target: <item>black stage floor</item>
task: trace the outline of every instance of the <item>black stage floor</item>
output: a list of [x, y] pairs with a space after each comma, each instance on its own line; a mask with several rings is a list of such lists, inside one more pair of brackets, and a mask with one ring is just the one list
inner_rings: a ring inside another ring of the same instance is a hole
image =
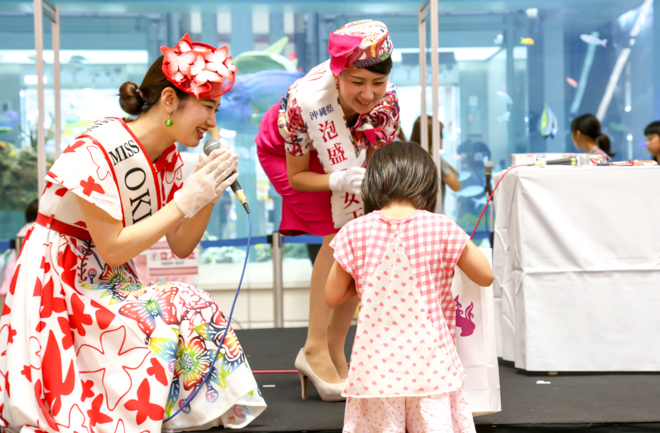
[[[508, 362], [500, 362], [502, 412], [475, 418], [478, 432], [508, 432], [561, 431], [615, 432], [660, 432], [660, 373], [561, 373], [557, 376], [521, 371]], [[300, 378], [294, 373], [255, 374], [268, 406], [267, 410], [242, 432], [341, 432], [343, 421], [344, 403], [326, 403], [321, 401], [313, 385], [309, 383], [307, 401], [300, 400]], [[253, 370], [293, 370], [295, 357], [305, 341], [306, 328], [289, 328], [236, 331]], [[352, 343], [354, 332], [353, 327], [347, 339], [347, 346]], [[540, 380], [551, 384], [536, 384]], [[212, 432], [220, 432], [224, 429], [216, 429]]]

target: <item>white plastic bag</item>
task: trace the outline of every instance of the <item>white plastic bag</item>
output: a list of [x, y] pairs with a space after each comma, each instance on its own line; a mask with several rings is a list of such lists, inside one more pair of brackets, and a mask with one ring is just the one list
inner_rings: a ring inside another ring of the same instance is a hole
[[[464, 390], [474, 416], [484, 415], [501, 411], [501, 402], [498, 363], [496, 349], [496, 337], [494, 299], [492, 285], [488, 287], [481, 287], [469, 280], [457, 266], [452, 285], [452, 292], [456, 305], [456, 329], [458, 354], [467, 374], [463, 382]], [[491, 263], [492, 261], [492, 249], [481, 249]]]

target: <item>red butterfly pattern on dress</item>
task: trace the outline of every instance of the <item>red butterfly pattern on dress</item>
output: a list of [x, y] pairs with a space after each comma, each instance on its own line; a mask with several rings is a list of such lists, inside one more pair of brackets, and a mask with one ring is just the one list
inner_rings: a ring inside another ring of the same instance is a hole
[[[103, 332], [100, 337], [99, 348], [86, 344], [81, 345], [76, 354], [76, 358], [81, 360], [80, 374], [85, 378], [89, 378], [96, 385], [101, 384], [109, 410], [114, 411], [117, 406], [133, 387], [133, 383], [130, 372], [141, 369], [151, 354], [149, 348], [143, 346], [127, 348], [127, 331], [124, 325], [115, 329]], [[125, 375], [120, 381], [115, 374], [107, 375], [107, 356], [112, 357], [122, 369]], [[106, 386], [106, 381], [112, 381], [112, 387]], [[107, 352], [106, 347], [117, 352], [113, 353]], [[112, 395], [107, 392], [108, 388], [112, 389]], [[116, 400], [110, 397], [115, 396]]]
[[67, 146], [65, 150], [62, 152], [63, 154], [67, 153], [71, 153], [75, 151], [77, 149], [85, 144], [85, 141], [81, 140], [79, 140], [74, 143]]
[[92, 402], [91, 409], [87, 411], [89, 418], [90, 423], [90, 427], [94, 427], [98, 424], [103, 424], [111, 422], [113, 419], [107, 415], [101, 413], [103, 401], [103, 395], [99, 394]]
[[131, 411], [137, 411], [136, 418], [138, 425], [142, 424], [147, 418], [157, 421], [163, 419], [164, 411], [163, 407], [157, 404], [154, 404], [149, 401], [151, 392], [148, 379], [144, 379], [140, 385], [137, 392], [138, 400], [129, 400], [124, 406]]
[[71, 394], [75, 387], [75, 368], [73, 360], [70, 360], [65, 377], [63, 377], [61, 356], [57, 340], [52, 330], [48, 332], [48, 339], [45, 351], [43, 357], [44, 362], [42, 368], [43, 388], [51, 413], [56, 417], [61, 409], [62, 398]]
[[81, 180], [79, 185], [83, 187], [83, 194], [90, 196], [94, 192], [101, 194], [105, 194], [105, 191], [101, 185], [97, 183], [95, 179], [90, 175], [87, 180]]
[[86, 418], [84, 414], [82, 409], [75, 403], [69, 410], [68, 419], [68, 424], [66, 425], [58, 423], [57, 428], [58, 431], [69, 431], [77, 433], [81, 433], [85, 432], [92, 433], [92, 430], [86, 424]]
[[99, 180], [102, 181], [106, 179], [111, 173], [105, 156], [103, 152], [95, 145], [88, 145], [86, 148], [89, 153], [92, 162], [97, 168], [96, 173]]

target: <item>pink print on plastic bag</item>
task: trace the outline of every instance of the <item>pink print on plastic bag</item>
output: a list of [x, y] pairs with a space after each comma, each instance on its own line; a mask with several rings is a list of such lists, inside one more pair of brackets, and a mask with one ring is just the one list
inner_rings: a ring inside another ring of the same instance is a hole
[[464, 314], [461, 308], [462, 306], [459, 300], [459, 295], [454, 299], [456, 306], [456, 327], [461, 327], [461, 336], [466, 337], [472, 335], [474, 331], [476, 326], [472, 320], [475, 316], [472, 312], [474, 306], [472, 302], [466, 309]]

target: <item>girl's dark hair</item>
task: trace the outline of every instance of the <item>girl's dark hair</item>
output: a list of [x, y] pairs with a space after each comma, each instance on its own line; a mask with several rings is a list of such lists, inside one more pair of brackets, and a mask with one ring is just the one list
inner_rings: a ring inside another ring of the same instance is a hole
[[374, 65], [366, 67], [365, 69], [371, 72], [378, 74], [385, 75], [389, 75], [393, 66], [391, 56], [383, 61]]
[[[419, 116], [414, 123], [413, 129], [411, 135], [410, 141], [417, 143], [421, 145], [421, 116]], [[428, 139], [429, 153], [433, 152], [432, 151], [432, 128], [433, 116], [427, 116], [428, 122], [427, 121], [428, 135]], [[439, 121], [440, 131], [440, 137], [442, 137], [442, 132], [444, 127], [443, 123]]]
[[163, 56], [160, 56], [151, 66], [147, 72], [140, 86], [132, 82], [126, 82], [122, 84], [119, 90], [119, 102], [122, 109], [127, 113], [133, 115], [137, 115], [149, 111], [159, 100], [163, 89], [170, 87], [174, 89], [178, 98], [185, 101], [190, 95], [174, 86], [165, 76], [162, 71]]
[[578, 130], [582, 134], [587, 136], [595, 140], [598, 147], [612, 158], [617, 154], [611, 152], [611, 143], [609, 137], [601, 133], [601, 125], [597, 118], [592, 114], [584, 114], [577, 117], [572, 121], [571, 128], [571, 132], [575, 134]]
[[644, 135], [649, 136], [647, 135], [654, 134], [659, 135], [660, 137], [660, 121], [655, 121], [646, 126], [646, 127], [644, 131]]
[[379, 209], [393, 202], [405, 200], [411, 201], [415, 208], [435, 212], [439, 182], [436, 166], [431, 156], [416, 143], [394, 141], [375, 151], [367, 167], [362, 187], [362, 195], [366, 214]]

